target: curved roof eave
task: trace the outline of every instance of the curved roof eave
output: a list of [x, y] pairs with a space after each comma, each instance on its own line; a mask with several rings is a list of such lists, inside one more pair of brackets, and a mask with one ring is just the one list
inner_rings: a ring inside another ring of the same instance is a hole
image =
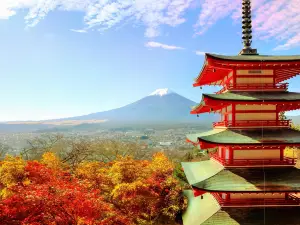
[[300, 55], [284, 56], [280, 56], [262, 55], [240, 55], [230, 56], [214, 54], [206, 53], [206, 57], [210, 57], [218, 60], [235, 61], [258, 61], [256, 62], [265, 61], [273, 61], [271, 62], [279, 61], [277, 62], [286, 61], [300, 61]]
[[195, 85], [197, 84], [199, 79], [204, 71], [206, 66], [207, 66], [207, 55], [210, 55], [207, 53], [205, 53], [205, 56], [204, 63], [200, 72], [196, 78], [194, 80], [194, 86], [198, 86], [199, 85]]

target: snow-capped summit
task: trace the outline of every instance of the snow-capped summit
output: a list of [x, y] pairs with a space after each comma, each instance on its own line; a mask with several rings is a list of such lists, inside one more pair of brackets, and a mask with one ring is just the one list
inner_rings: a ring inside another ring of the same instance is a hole
[[174, 93], [174, 92], [167, 88], [162, 88], [164, 89], [158, 89], [151, 93], [149, 96], [159, 95], [160, 96], [168, 95], [169, 94]]

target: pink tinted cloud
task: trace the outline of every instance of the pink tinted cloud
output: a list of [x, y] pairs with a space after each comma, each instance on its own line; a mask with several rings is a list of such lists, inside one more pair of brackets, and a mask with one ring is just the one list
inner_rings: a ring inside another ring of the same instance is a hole
[[[300, 31], [300, 0], [252, 0], [252, 15], [254, 34], [254, 38], [262, 39], [266, 40], [272, 38], [276, 39], [281, 44], [273, 50], [281, 50], [290, 48], [300, 46], [300, 38], [298, 34]], [[204, 0], [201, 6], [201, 11], [195, 26], [196, 32], [198, 34], [202, 34], [219, 20], [229, 16], [236, 22], [239, 22], [241, 17], [241, 0]]]
[[147, 42], [145, 45], [146, 47], [151, 48], [162, 48], [168, 50], [183, 50], [184, 48], [177, 46], [164, 44], [157, 42], [153, 42], [153, 41], [151, 42]]

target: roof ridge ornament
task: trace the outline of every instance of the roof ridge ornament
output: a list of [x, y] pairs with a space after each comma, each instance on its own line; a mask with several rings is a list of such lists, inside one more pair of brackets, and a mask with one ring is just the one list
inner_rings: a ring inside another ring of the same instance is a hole
[[243, 43], [244, 47], [239, 54], [240, 55], [258, 55], [257, 50], [251, 48], [252, 38], [252, 29], [251, 10], [251, 0], [242, 0], [242, 35]]

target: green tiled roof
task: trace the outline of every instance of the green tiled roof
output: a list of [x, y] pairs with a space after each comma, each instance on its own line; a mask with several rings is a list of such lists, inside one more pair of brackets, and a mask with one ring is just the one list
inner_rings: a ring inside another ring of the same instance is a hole
[[206, 56], [208, 56], [219, 59], [237, 61], [277, 61], [295, 61], [300, 60], [300, 55], [285, 56], [281, 56], [259, 55], [243, 55], [229, 56], [214, 54], [206, 53]]
[[243, 207], [241, 208], [224, 208], [220, 210], [207, 220], [200, 225], [300, 225], [299, 207], [283, 207], [261, 208], [249, 208]]
[[184, 190], [184, 195], [188, 197], [188, 207], [182, 217], [184, 225], [200, 225], [220, 210], [221, 207], [214, 197], [211, 194], [207, 193], [203, 195], [203, 199], [202, 200], [199, 196], [195, 198], [192, 191], [190, 190], [186, 190], [185, 192]]
[[201, 163], [197, 162], [182, 162], [181, 164], [184, 169], [184, 172], [190, 184], [194, 184], [207, 179], [215, 175], [224, 169], [224, 166], [217, 162], [213, 160], [204, 160], [206, 161], [201, 161]]
[[193, 192], [189, 190], [184, 191], [184, 195], [188, 197], [188, 207], [183, 216], [183, 224], [186, 225], [300, 225], [299, 207], [282, 207], [260, 208], [243, 207], [225, 208], [221, 208], [217, 201], [216, 201], [212, 195], [208, 193], [203, 195], [203, 200], [199, 197], [194, 197]]
[[295, 191], [300, 191], [300, 170], [294, 167], [290, 168], [247, 168], [225, 169], [220, 172], [214, 176], [202, 182], [194, 184], [195, 187], [197, 187], [209, 190], [216, 190], [223, 191], [221, 190], [234, 191]]
[[207, 98], [215, 99], [231, 101], [299, 101], [300, 99], [300, 93], [281, 91], [283, 92], [275, 92], [277, 93], [271, 92], [259, 92], [261, 91], [255, 92], [233, 92], [229, 91], [224, 93], [218, 94], [203, 94], [204, 97], [209, 97]]
[[241, 145], [245, 144], [258, 145], [265, 144], [263, 145], [270, 144], [300, 144], [300, 131], [295, 130], [286, 128], [287, 129], [254, 129], [250, 130], [230, 129], [215, 129], [207, 132], [195, 134], [190, 134], [186, 137], [191, 141], [195, 143], [202, 141], [210, 143], [223, 144]]
[[[235, 192], [256, 191], [300, 191], [300, 170], [294, 167], [259, 168], [230, 168], [219, 171], [213, 163], [207, 163], [205, 160], [200, 162], [195, 162], [182, 164], [184, 171], [189, 182], [194, 187], [209, 191], [231, 191]], [[205, 179], [202, 176], [203, 171], [207, 171], [212, 170], [210, 178]], [[210, 162], [215, 160], [206, 160]]]

